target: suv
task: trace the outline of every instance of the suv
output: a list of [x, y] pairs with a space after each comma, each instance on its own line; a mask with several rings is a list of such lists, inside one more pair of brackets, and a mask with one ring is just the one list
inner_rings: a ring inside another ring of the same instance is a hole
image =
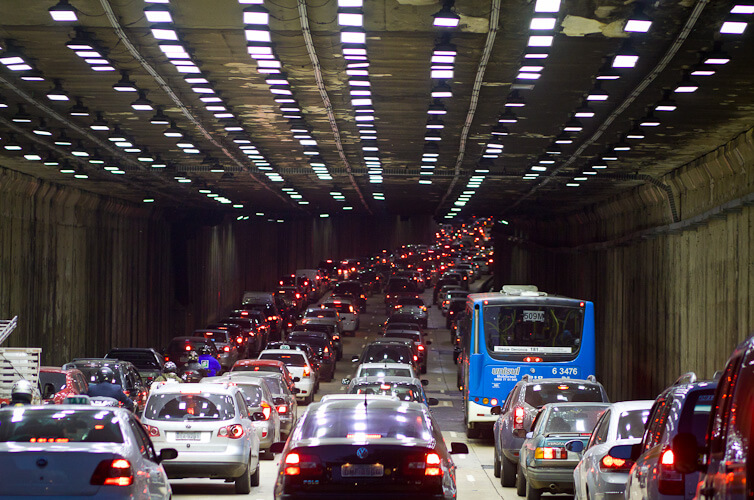
[[367, 298], [362, 283], [355, 280], [344, 280], [346, 281], [341, 281], [334, 286], [333, 290], [333, 294], [348, 293], [354, 297], [356, 305], [358, 305], [360, 312], [366, 312], [367, 302]]
[[694, 497], [699, 476], [696, 470], [684, 474], [676, 469], [673, 447], [673, 439], [680, 433], [693, 436], [694, 452], [704, 445], [706, 433], [717, 383], [713, 381], [698, 382], [695, 374], [690, 372], [684, 375], [657, 397], [653, 405], [642, 441], [639, 445], [622, 445], [611, 448], [609, 454], [614, 457], [635, 461], [635, 465], [631, 469], [625, 489], [625, 500], [640, 499], [653, 500], [667, 498], [679, 498], [689, 500]]
[[97, 374], [100, 369], [105, 366], [111, 368], [116, 375], [118, 381], [121, 386], [124, 393], [134, 403], [134, 412], [140, 414], [144, 407], [148, 394], [148, 389], [133, 364], [128, 361], [121, 361], [116, 359], [98, 358], [77, 358], [63, 365], [62, 369], [66, 370], [74, 368], [80, 370], [84, 375], [88, 383], [96, 383]]
[[161, 374], [164, 363], [163, 357], [152, 348], [113, 348], [105, 356], [105, 358], [116, 359], [131, 362], [139, 373], [143, 380], [150, 386], [153, 380]]
[[586, 379], [535, 379], [525, 374], [513, 388], [502, 406], [493, 406], [490, 412], [494, 415], [500, 415], [493, 427], [494, 445], [494, 475], [501, 478], [501, 484], [506, 487], [512, 487], [516, 484], [517, 465], [519, 461], [519, 453], [534, 419], [541, 408], [548, 403], [581, 402], [610, 402], [603, 386], [591, 375]]
[[169, 478], [205, 477], [235, 482], [235, 493], [249, 494], [252, 486], [258, 486], [260, 474], [259, 466], [260, 444], [252, 421], [263, 421], [266, 416], [260, 411], [250, 415], [243, 392], [239, 387], [229, 382], [225, 384], [207, 383], [183, 384], [155, 384], [147, 403], [141, 422], [151, 438], [158, 452], [164, 448], [175, 448], [179, 451], [177, 460], [163, 463]]
[[[700, 448], [695, 436], [683, 433], [677, 435], [672, 444], [675, 455], [675, 468], [682, 473], [701, 472], [696, 491], [698, 499], [753, 498], [754, 485], [751, 479], [754, 471], [754, 446], [752, 439], [754, 428], [752, 417], [752, 404], [754, 400], [754, 336], [738, 346], [729, 359], [723, 372], [712, 402], [712, 413], [706, 435], [706, 441]], [[700, 463], [698, 459], [700, 455], [705, 459]]]
[[292, 376], [295, 386], [299, 391], [296, 395], [305, 405], [310, 404], [313, 400], [314, 394], [318, 385], [318, 375], [316, 370], [307, 356], [306, 352], [289, 348], [287, 349], [266, 349], [260, 353], [259, 360], [274, 360], [283, 362]]

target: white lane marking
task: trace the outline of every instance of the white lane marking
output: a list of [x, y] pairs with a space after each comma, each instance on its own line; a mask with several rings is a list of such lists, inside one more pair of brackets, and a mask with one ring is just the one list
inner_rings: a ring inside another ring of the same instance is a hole
[[443, 394], [445, 394], [445, 390], [443, 389], [442, 388], [439, 392]]
[[441, 377], [437, 377], [437, 380], [440, 382], [444, 381], [443, 380], [443, 378]]
[[469, 474], [466, 477], [469, 482], [475, 482], [475, 479], [473, 475]]
[[450, 431], [449, 433], [452, 438], [454, 438], [458, 437], [458, 433], [454, 431]]
[[442, 400], [444, 401], [440, 401], [438, 406], [447, 407], [452, 407], [453, 405], [452, 401], [446, 400]]

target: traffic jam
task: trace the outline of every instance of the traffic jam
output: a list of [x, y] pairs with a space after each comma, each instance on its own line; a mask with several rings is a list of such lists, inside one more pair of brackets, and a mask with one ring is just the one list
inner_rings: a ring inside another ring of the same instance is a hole
[[754, 398], [754, 338], [741, 344], [712, 380], [701, 380], [692, 372], [683, 374], [653, 400], [613, 401], [595, 374], [594, 303], [548, 294], [531, 285], [494, 285], [491, 219], [476, 219], [474, 223], [442, 226], [431, 244], [408, 245], [367, 257], [327, 260], [281, 277], [274, 289], [245, 291], [234, 308], [160, 347], [114, 346], [99, 358], [75, 358], [60, 366], [42, 366], [40, 348], [0, 348], [0, 497], [185, 498], [253, 494], [257, 498], [293, 499], [358, 498], [539, 498], [543, 495], [573, 496], [579, 500], [753, 498], [754, 474], [748, 467]]

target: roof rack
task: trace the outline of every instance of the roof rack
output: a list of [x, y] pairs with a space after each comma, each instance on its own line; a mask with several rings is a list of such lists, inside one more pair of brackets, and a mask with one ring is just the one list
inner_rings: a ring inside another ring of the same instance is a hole
[[697, 375], [692, 371], [682, 374], [672, 385], [692, 384], [698, 381]]
[[591, 374], [587, 376], [587, 380], [591, 382], [597, 382], [595, 375]]
[[503, 285], [503, 286], [500, 292], [505, 295], [516, 296], [547, 296], [547, 292], [540, 292], [536, 285]]

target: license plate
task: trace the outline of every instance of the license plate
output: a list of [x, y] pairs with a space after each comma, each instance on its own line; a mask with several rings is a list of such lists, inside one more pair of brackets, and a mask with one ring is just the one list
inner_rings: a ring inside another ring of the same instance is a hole
[[200, 432], [176, 432], [176, 441], [200, 441]]
[[380, 464], [349, 464], [341, 466], [341, 473], [342, 477], [381, 477], [384, 472], [384, 466]]

